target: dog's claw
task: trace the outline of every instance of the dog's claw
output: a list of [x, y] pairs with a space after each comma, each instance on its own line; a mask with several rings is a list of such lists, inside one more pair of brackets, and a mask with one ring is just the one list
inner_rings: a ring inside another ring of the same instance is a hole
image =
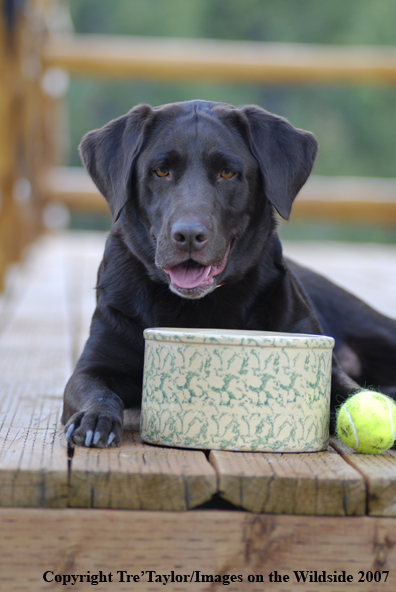
[[110, 446], [113, 441], [114, 441], [115, 437], [115, 436], [114, 432], [110, 432], [110, 433], [107, 440], [107, 446]]
[[65, 438], [68, 443], [70, 439], [75, 427], [75, 425], [74, 423], [70, 424], [70, 425], [65, 433]]
[[95, 446], [97, 445], [99, 441], [101, 436], [101, 432], [100, 431], [96, 431], [93, 438], [93, 443]]
[[93, 437], [93, 431], [91, 430], [87, 430], [85, 438], [85, 446], [88, 447], [91, 445]]

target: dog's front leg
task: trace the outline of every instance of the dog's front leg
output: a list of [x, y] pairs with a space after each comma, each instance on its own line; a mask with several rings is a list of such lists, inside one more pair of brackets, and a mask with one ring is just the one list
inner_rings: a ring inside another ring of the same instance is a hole
[[65, 425], [65, 436], [70, 444], [91, 447], [119, 446], [122, 440], [123, 408], [140, 407], [143, 369], [144, 341], [141, 327], [126, 317], [103, 309], [94, 314], [89, 338], [73, 374], [65, 387], [62, 421]]

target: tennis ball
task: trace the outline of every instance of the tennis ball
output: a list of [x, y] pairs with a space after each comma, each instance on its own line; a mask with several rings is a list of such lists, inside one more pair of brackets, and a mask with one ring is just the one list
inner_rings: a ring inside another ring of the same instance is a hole
[[355, 449], [358, 453], [371, 454], [379, 454], [391, 448], [395, 440], [396, 418], [396, 405], [394, 401], [385, 395], [372, 391], [365, 390], [357, 393], [349, 398], [338, 411], [336, 425], [336, 435], [349, 447]]

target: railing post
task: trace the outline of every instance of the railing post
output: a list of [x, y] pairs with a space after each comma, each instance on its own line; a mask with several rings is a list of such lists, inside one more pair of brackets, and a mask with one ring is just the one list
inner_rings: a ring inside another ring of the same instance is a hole
[[13, 187], [15, 180], [15, 174], [17, 150], [16, 146], [17, 138], [14, 128], [17, 122], [19, 109], [18, 74], [18, 51], [15, 36], [9, 29], [11, 25], [15, 31], [19, 24], [6, 18], [4, 2], [0, 18], [0, 149], [0, 290], [3, 286], [4, 274], [6, 265], [17, 257], [18, 251], [15, 237], [19, 235], [18, 218], [13, 195]]
[[40, 85], [42, 74], [42, 68], [40, 60], [41, 47], [46, 35], [45, 16], [45, 6], [49, 0], [26, 0], [25, 3], [7, 2], [0, 0], [0, 291], [3, 287], [5, 269], [8, 264], [19, 259], [23, 249], [41, 230], [41, 206], [38, 187], [41, 170], [51, 162], [47, 138], [46, 104]]

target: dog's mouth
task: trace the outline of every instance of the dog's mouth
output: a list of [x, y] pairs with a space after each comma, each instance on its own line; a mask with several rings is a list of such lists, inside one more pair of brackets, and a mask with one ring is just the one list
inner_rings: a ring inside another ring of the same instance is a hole
[[215, 287], [215, 277], [221, 274], [226, 265], [228, 256], [230, 249], [229, 245], [222, 260], [219, 265], [203, 265], [191, 259], [177, 265], [171, 267], [163, 270], [169, 275], [171, 282], [171, 286], [177, 292], [186, 297], [191, 297], [196, 298], [202, 296]]

